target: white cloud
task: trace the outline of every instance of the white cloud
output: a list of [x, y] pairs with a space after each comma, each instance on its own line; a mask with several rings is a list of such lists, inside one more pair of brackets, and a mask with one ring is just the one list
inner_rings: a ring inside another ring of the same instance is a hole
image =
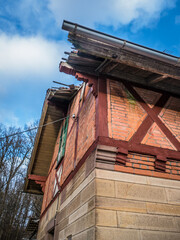
[[[9, 77], [13, 77], [13, 81], [16, 77], [19, 79], [23, 79], [27, 76], [44, 78], [51, 77], [58, 72], [58, 65], [63, 55], [64, 50], [69, 48], [67, 43], [63, 41], [55, 42], [46, 40], [39, 36], [33, 37], [8, 36], [4, 34], [0, 34], [0, 76]], [[33, 81], [33, 77], [31, 80]]]
[[13, 36], [9, 36], [6, 34], [0, 34], [0, 121], [8, 126], [23, 126], [25, 122], [28, 122], [32, 119], [38, 119], [47, 89], [53, 87], [58, 87], [61, 85], [53, 84], [53, 80], [71, 84], [76, 80], [68, 75], [59, 72], [59, 63], [64, 55], [64, 51], [70, 50], [70, 44], [66, 41], [50, 41], [39, 36], [29, 37], [24, 37], [17, 35]]
[[102, 24], [108, 26], [112, 26], [117, 29], [121, 25], [128, 24], [132, 23], [135, 28], [146, 27], [151, 23], [159, 19], [162, 12], [166, 9], [175, 7], [176, 0], [133, 0], [129, 1], [125, 0], [93, 0], [89, 1], [79, 0], [78, 1], [70, 0], [65, 1], [59, 0], [49, 0], [49, 7], [54, 14], [57, 21], [60, 26], [63, 19], [69, 20], [75, 22], [88, 26], [93, 27], [97, 24]]
[[0, 30], [7, 32], [11, 34], [15, 34], [17, 33], [25, 35], [35, 35], [40, 34], [47, 37], [54, 37], [58, 36], [60, 29], [58, 29], [56, 24], [55, 21], [54, 16], [47, 6], [48, 0], [44, 1], [34, 0], [18, 0], [14, 1], [10, 0], [7, 0], [0, 4], [0, 16], [1, 14], [0, 22]]

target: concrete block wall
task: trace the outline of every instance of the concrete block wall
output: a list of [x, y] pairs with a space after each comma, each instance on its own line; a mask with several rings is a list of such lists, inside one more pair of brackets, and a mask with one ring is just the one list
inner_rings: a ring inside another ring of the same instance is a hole
[[98, 169], [96, 169], [96, 240], [104, 240], [108, 239], [115, 240], [123, 239], [121, 240], [135, 239], [140, 240], [155, 239], [161, 240], [172, 239], [170, 240], [180, 239], [180, 182], [175, 180], [160, 179], [146, 176], [140, 176], [131, 174]]
[[[82, 166], [77, 173], [66, 186], [60, 194], [50, 206], [41, 218], [39, 226], [37, 239], [40, 240], [52, 239], [67, 239], [71, 234], [73, 239], [84, 239], [95, 240], [95, 171], [91, 172], [92, 168], [88, 165], [88, 158], [86, 162]], [[53, 237], [51, 232], [53, 231]]]
[[94, 169], [87, 177], [87, 170], [88, 164], [84, 164], [79, 171], [76, 176], [72, 179], [59, 196], [49, 208], [45, 215], [41, 219], [38, 236], [38, 240], [46, 239], [50, 239], [51, 235], [47, 233], [54, 229], [54, 239], [65, 240], [68, 236], [72, 235], [72, 239], [89, 240], [119, 240], [138, 239], [145, 240], [150, 239], [165, 240], [176, 240], [180, 239], [180, 181], [165, 179], [151, 177], [100, 169]]

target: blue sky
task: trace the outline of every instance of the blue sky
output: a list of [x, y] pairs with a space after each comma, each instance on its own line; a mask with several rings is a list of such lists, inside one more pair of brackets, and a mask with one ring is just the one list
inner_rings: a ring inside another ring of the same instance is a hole
[[59, 72], [58, 67], [59, 63], [64, 55], [64, 51], [69, 51], [71, 46], [67, 41], [67, 33], [61, 29], [63, 19], [75, 22], [131, 41], [137, 43], [162, 51], [175, 55], [180, 57], [180, 0], [133, 0], [129, 1], [125, 0], [93, 0], [89, 1], [83, 0], [68, 0], [64, 1], [60, 0], [0, 0], [0, 122], [9, 126], [22, 126], [40, 118], [42, 106], [47, 89], [57, 85], [53, 83], [53, 80], [68, 83], [77, 83], [74, 78]]

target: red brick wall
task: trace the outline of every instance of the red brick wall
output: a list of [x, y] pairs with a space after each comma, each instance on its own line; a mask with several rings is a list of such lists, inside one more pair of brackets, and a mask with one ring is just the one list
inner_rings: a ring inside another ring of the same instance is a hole
[[179, 98], [171, 97], [167, 103], [164, 108], [159, 115], [159, 116], [166, 125], [173, 133], [180, 142], [180, 100]]
[[146, 114], [146, 113], [139, 104], [139, 103], [133, 100], [129, 99], [128, 98], [128, 94], [130, 95], [128, 91], [123, 85], [121, 82], [114, 81], [112, 80], [108, 80], [108, 84], [107, 85], [109, 97], [108, 100], [108, 121], [109, 137], [114, 138], [118, 140], [124, 140], [128, 141], [136, 131], [137, 129], [145, 118]]
[[157, 125], [158, 124], [154, 123], [153, 124], [148, 131], [146, 135], [142, 141], [142, 143], [147, 145], [154, 146], [176, 150], [176, 149], [167, 138], [165, 135]]
[[[154, 175], [154, 169], [155, 171], [154, 165], [155, 159], [154, 157], [149, 155], [144, 155], [135, 153], [131, 153], [129, 154], [128, 155], [128, 161], [126, 164], [126, 166], [131, 167], [135, 169], [148, 170], [150, 171], [152, 176]], [[169, 159], [166, 164], [165, 176], [167, 176], [166, 172], [167, 173], [174, 175], [179, 175], [180, 177], [180, 162], [175, 160]]]
[[[71, 114], [75, 114], [76, 117], [79, 109], [79, 103], [81, 92], [80, 90], [72, 101], [69, 108], [69, 113], [67, 113], [71, 116], [73, 115]], [[68, 129], [68, 133], [70, 132], [73, 124], [74, 123], [74, 119], [72, 117], [69, 118]]]
[[75, 114], [75, 117], [77, 117], [79, 109], [79, 102], [82, 89], [81, 89], [75, 97], [72, 102], [69, 108], [68, 114], [70, 117], [69, 116], [68, 131], [66, 145], [66, 149], [64, 158], [63, 163], [63, 171], [61, 181], [61, 186], [69, 174], [73, 171], [74, 167], [75, 155], [75, 144], [77, 127], [77, 123], [76, 118], [73, 118], [72, 117], [73, 114]]
[[[163, 94], [158, 92], [152, 91], [145, 89], [131, 86], [137, 93], [141, 97], [137, 100], [136, 96], [130, 93], [128, 85], [123, 84], [123, 82], [108, 79], [107, 84], [108, 117], [108, 125], [109, 137], [118, 140], [129, 141], [130, 146], [134, 135], [138, 130], [138, 129], [148, 116], [148, 111], [142, 106], [146, 105], [155, 112], [155, 109], [159, 108], [159, 112], [158, 117], [162, 122], [170, 131], [173, 136], [179, 141], [180, 139], [180, 98], [170, 97], [166, 104], [162, 107], [156, 106], [157, 101], [161, 98]], [[156, 155], [145, 155], [134, 152], [128, 152], [127, 159], [125, 165], [121, 164], [115, 164], [115, 170], [125, 172], [150, 176], [175, 179], [180, 180], [180, 162], [177, 160], [168, 158], [164, 164], [166, 170], [162, 171], [155, 168]], [[156, 121], [144, 132], [144, 136], [140, 142], [135, 142], [135, 144], [143, 144], [145, 145], [163, 149], [167, 149], [177, 151], [176, 147], [173, 143], [171, 139]], [[139, 99], [142, 99], [140, 103]]]
[[[70, 104], [68, 112], [69, 118], [67, 137], [65, 155], [57, 170], [56, 168], [57, 157], [59, 149], [59, 144], [61, 131], [64, 121], [62, 122], [54, 149], [54, 153], [52, 159], [48, 175], [45, 188], [42, 209], [41, 213], [44, 211], [53, 199], [55, 192], [55, 187], [58, 180], [60, 187], [64, 182], [70, 173], [74, 170], [75, 164], [77, 165], [87, 150], [91, 145], [95, 139], [95, 98], [91, 92], [91, 87], [90, 89], [87, 85], [84, 92], [84, 97], [81, 102], [79, 102], [82, 89], [81, 89]], [[62, 164], [63, 168], [61, 179], [56, 176], [56, 173], [61, 166]], [[72, 118], [73, 113], [77, 118]], [[77, 129], [77, 124], [79, 126]], [[77, 149], [75, 149], [77, 144]]]
[[74, 169], [75, 147], [76, 131], [76, 127], [77, 123], [75, 123], [72, 129], [67, 138], [66, 145], [66, 149], [64, 159], [63, 165], [63, 169], [61, 185], [63, 185], [62, 184], [70, 173]]
[[[132, 138], [134, 133], [136, 132], [143, 121], [148, 115], [139, 102], [133, 97], [125, 86], [120, 82], [113, 80], [108, 80], [107, 88], [108, 96], [108, 123], [109, 137], [119, 140], [124, 140], [128, 141]], [[166, 126], [179, 141], [180, 139], [180, 99], [178, 98], [170, 97], [164, 108], [163, 107], [158, 116]], [[164, 148], [169, 149], [176, 150], [176, 148], [155, 122], [154, 122], [148, 130], [141, 143], [146, 145]], [[156, 92], [148, 90], [141, 88], [133, 87], [140, 96], [150, 108], [153, 108], [155, 104], [162, 95], [161, 93]]]
[[[80, 161], [85, 153], [95, 140], [96, 108], [96, 100], [92, 93], [90, 88], [86, 86], [83, 99], [79, 102], [82, 89], [78, 92], [69, 107], [68, 114], [70, 116], [69, 121], [67, 138], [65, 155], [63, 160], [58, 169], [63, 165], [61, 180], [58, 180], [61, 186]], [[108, 79], [107, 82], [107, 100], [108, 112], [107, 116], [109, 138], [112, 138], [116, 140], [131, 141], [134, 135], [143, 122], [147, 118], [148, 114], [141, 102], [134, 97], [122, 82]], [[180, 163], [174, 159], [167, 159], [164, 172], [158, 171], [155, 167], [156, 156], [144, 154], [139, 154], [135, 152], [128, 152], [127, 159], [125, 165], [119, 164], [115, 164], [115, 170], [125, 172], [165, 178], [180, 179]], [[164, 107], [159, 112], [159, 118], [172, 133], [177, 140], [180, 140], [180, 98], [170, 97]], [[152, 147], [156, 147], [176, 151], [176, 148], [171, 141], [161, 129], [155, 121], [144, 133], [144, 136], [139, 144], [144, 144]], [[59, 140], [61, 131], [61, 127], [54, 150], [54, 153], [46, 184], [42, 212], [47, 207], [52, 200], [55, 193], [55, 182], [58, 178], [55, 176], [56, 170], [56, 160], [59, 148]], [[151, 109], [156, 108], [157, 101], [162, 97], [161, 93], [152, 91], [137, 87], [132, 87], [143, 100], [145, 105], [146, 105]], [[71, 118], [74, 113], [76, 117], [76, 119]]]
[[156, 177], [171, 179], [180, 180], [180, 161], [177, 161], [173, 159], [169, 159], [166, 163], [166, 168], [164, 172], [159, 171], [155, 170], [155, 157], [150, 155], [146, 155], [135, 153], [129, 153], [127, 157], [127, 161], [125, 165], [126, 166], [119, 165], [115, 165], [115, 170], [118, 171], [129, 173], [131, 173], [141, 175]]
[[86, 100], [84, 103], [82, 110], [79, 115], [79, 128], [78, 133], [77, 152], [77, 160], [76, 164], [79, 162], [87, 150], [91, 145], [95, 139], [95, 99], [93, 95], [91, 94], [89, 95], [87, 95]]

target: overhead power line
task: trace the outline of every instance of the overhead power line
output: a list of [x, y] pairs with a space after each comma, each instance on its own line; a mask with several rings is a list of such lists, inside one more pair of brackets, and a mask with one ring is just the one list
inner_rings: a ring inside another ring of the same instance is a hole
[[70, 116], [66, 116], [66, 117], [59, 119], [56, 120], [42, 125], [28, 129], [20, 132], [17, 132], [13, 134], [5, 136], [0, 138], [0, 140], [2, 140], [6, 138], [7, 138], [21, 134], [25, 133], [26, 132], [27, 132], [40, 128], [44, 127], [48, 125], [50, 125], [63, 120], [69, 117]]

